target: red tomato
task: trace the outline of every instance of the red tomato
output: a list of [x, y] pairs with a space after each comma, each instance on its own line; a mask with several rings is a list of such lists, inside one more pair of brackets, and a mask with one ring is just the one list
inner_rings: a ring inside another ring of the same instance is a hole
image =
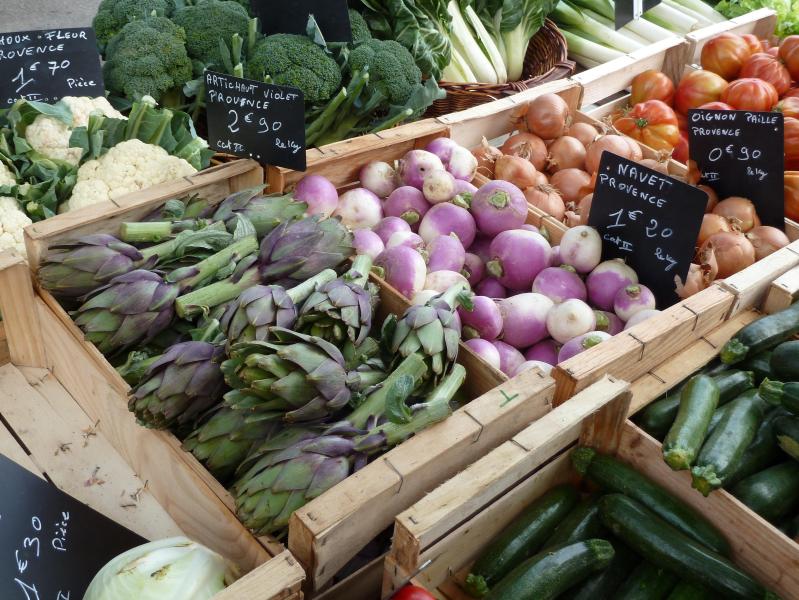
[[785, 64], [789, 72], [795, 81], [799, 82], [799, 35], [792, 35], [783, 39], [779, 47], [779, 56]]
[[671, 106], [673, 101], [675, 89], [674, 85], [670, 78], [663, 73], [655, 70], [648, 70], [641, 73], [634, 78], [632, 82], [630, 103], [633, 105], [650, 100], [659, 100]]
[[766, 48], [764, 48], [763, 43], [753, 34], [742, 34], [741, 37], [747, 44], [751, 50], [752, 54], [766, 51]]
[[665, 103], [659, 100], [650, 100], [635, 105], [627, 115], [615, 121], [614, 126], [619, 132], [647, 145], [656, 150], [671, 151], [679, 141], [679, 130], [677, 118], [673, 110]]
[[778, 57], [779, 55], [779, 48], [775, 46], [770, 48], [766, 50], [766, 53], [774, 57]]
[[783, 95], [783, 98], [794, 97], [799, 97], [799, 87], [796, 87], [792, 88], [787, 92]]
[[721, 97], [721, 101], [731, 105], [738, 110], [761, 111], [770, 111], [773, 106], [778, 102], [779, 97], [773, 85], [763, 80], [755, 78], [746, 78], [733, 81], [726, 89]]
[[791, 97], [785, 97], [778, 103], [774, 109], [780, 112], [782, 112], [785, 117], [789, 117], [799, 119], [799, 96], [795, 96]]
[[392, 600], [436, 600], [426, 589], [416, 586], [410, 585], [406, 585], [393, 596], [392, 595]]
[[710, 110], [735, 110], [735, 108], [723, 102], [716, 101], [714, 102], [710, 102], [706, 104], [699, 106], [698, 108]]
[[688, 127], [688, 120], [687, 116], [680, 113], [675, 113], [678, 122], [678, 126], [681, 131], [687, 131]]
[[689, 148], [688, 134], [684, 131], [680, 131], [680, 139], [675, 146], [672, 154], [672, 158], [677, 161], [684, 164], [687, 163], [689, 154], [688, 152]]
[[751, 56], [744, 64], [740, 73], [740, 78], [759, 78], [772, 84], [780, 96], [789, 90], [791, 86], [791, 76], [787, 69], [780, 60], [766, 53], [758, 53]]
[[689, 73], [683, 77], [678, 86], [675, 94], [674, 105], [677, 112], [684, 114], [689, 110], [711, 102], [718, 101], [728, 85], [727, 81], [718, 75], [708, 70], [697, 70]]
[[784, 118], [784, 138], [785, 160], [785, 171], [794, 171], [799, 170], [799, 119], [788, 117]]
[[751, 50], [747, 42], [737, 34], [725, 32], [710, 39], [701, 50], [701, 65], [704, 69], [712, 71], [728, 81], [737, 77], [744, 63], [751, 55]]

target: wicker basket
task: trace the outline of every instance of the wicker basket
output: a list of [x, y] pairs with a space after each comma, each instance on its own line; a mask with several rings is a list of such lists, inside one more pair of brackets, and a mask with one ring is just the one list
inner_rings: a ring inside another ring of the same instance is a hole
[[433, 117], [460, 111], [522, 91], [550, 81], [558, 80], [573, 74], [575, 69], [575, 63], [567, 59], [567, 42], [555, 24], [547, 19], [544, 25], [536, 34], [531, 41], [526, 55], [522, 80], [503, 84], [485, 84], [479, 83], [457, 84], [443, 82], [439, 85], [447, 91], [447, 97], [437, 101], [428, 109], [426, 116]]

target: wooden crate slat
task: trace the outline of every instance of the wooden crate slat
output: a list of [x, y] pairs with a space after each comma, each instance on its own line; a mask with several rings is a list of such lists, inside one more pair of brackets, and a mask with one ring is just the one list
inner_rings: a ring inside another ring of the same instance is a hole
[[[301, 566], [287, 550], [269, 560], [258, 568], [236, 581], [233, 585], [214, 595], [213, 600], [237, 600], [252, 599], [277, 600], [302, 599], [301, 586], [305, 575]], [[269, 591], [268, 595], [264, 595], [265, 590]]]
[[723, 287], [735, 295], [735, 301], [731, 309], [731, 315], [754, 306], [761, 305], [774, 280], [799, 264], [799, 241], [796, 241], [734, 275], [720, 282]]
[[10, 361], [10, 357], [8, 344], [5, 332], [5, 328], [1, 320], [0, 323], [0, 365], [6, 364]]
[[[29, 455], [5, 424], [0, 423], [0, 453], [13, 461], [41, 479], [45, 480], [42, 469], [36, 464], [33, 457]], [[0, 368], [0, 373], [4, 369]]]
[[795, 267], [782, 275], [773, 281], [767, 293], [763, 307], [763, 311], [768, 314], [772, 314], [788, 308], [799, 295], [799, 267]]
[[43, 330], [37, 316], [30, 309], [34, 301], [34, 294], [27, 267], [21, 256], [11, 251], [0, 253], [0, 270], [3, 274], [3, 280], [0, 286], [0, 304], [3, 308], [2, 317], [6, 323], [12, 323], [13, 327], [4, 327], [6, 341], [10, 361], [19, 366], [46, 367]]

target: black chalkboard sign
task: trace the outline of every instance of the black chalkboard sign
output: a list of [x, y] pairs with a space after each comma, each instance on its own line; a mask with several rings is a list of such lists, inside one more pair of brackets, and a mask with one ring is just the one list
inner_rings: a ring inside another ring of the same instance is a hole
[[252, 9], [254, 14], [259, 17], [263, 33], [267, 35], [279, 33], [306, 34], [309, 16], [313, 15], [324, 37], [327, 42], [350, 42], [352, 37], [347, 0], [251, 0]]
[[20, 98], [51, 103], [55, 102], [66, 96], [104, 96], [104, 89], [101, 65], [93, 28], [71, 28], [65, 29], [39, 30], [5, 33], [0, 34], [0, 108], [6, 108]]
[[617, 30], [635, 19], [641, 18], [642, 14], [661, 3], [661, 0], [616, 0], [615, 5], [615, 27]]
[[5, 600], [80, 600], [97, 572], [109, 561], [118, 555], [147, 541], [56, 488], [51, 484], [35, 476], [5, 456], [0, 455], [0, 477], [4, 490], [0, 497], [0, 596]]
[[603, 240], [603, 259], [622, 258], [636, 271], [641, 282], [652, 290], [656, 297], [658, 308], [666, 308], [678, 300], [675, 290], [675, 275], [685, 281], [695, 251], [695, 247], [707, 201], [707, 195], [699, 189], [607, 151], [602, 155], [589, 218], [589, 225], [597, 229]]
[[694, 109], [688, 111], [689, 129], [689, 158], [696, 163], [701, 175], [701, 182], [713, 188], [721, 199], [731, 196], [740, 196], [750, 199], [754, 204], [762, 224], [784, 229], [784, 119], [782, 113]]
[[271, 84], [205, 71], [208, 127], [208, 139], [210, 147], [218, 151], [257, 160], [261, 163], [287, 167], [299, 171], [306, 170], [304, 97], [301, 91], [295, 88]]

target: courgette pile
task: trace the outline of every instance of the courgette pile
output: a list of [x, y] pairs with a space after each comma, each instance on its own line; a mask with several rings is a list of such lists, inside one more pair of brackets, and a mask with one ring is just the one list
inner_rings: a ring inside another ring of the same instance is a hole
[[578, 448], [570, 455], [576, 471], [601, 492], [582, 497], [577, 488], [569, 485], [555, 487], [537, 499], [510, 525], [492, 540], [472, 566], [462, 588], [471, 596], [491, 600], [547, 600], [557, 598], [576, 600], [628, 600], [643, 599], [684, 600], [722, 598], [747, 600], [776, 599], [776, 596], [726, 558], [730, 550], [727, 540], [708, 520], [661, 487], [626, 464], [588, 448]]
[[664, 397], [650, 405], [635, 419], [647, 432], [663, 442], [664, 460], [675, 470], [690, 470], [694, 487], [706, 496], [716, 489], [724, 487], [753, 510], [795, 538], [799, 533], [799, 375], [799, 341], [790, 339], [799, 332], [799, 301], [786, 310], [762, 318], [742, 328], [722, 349], [719, 361], [677, 386]]

